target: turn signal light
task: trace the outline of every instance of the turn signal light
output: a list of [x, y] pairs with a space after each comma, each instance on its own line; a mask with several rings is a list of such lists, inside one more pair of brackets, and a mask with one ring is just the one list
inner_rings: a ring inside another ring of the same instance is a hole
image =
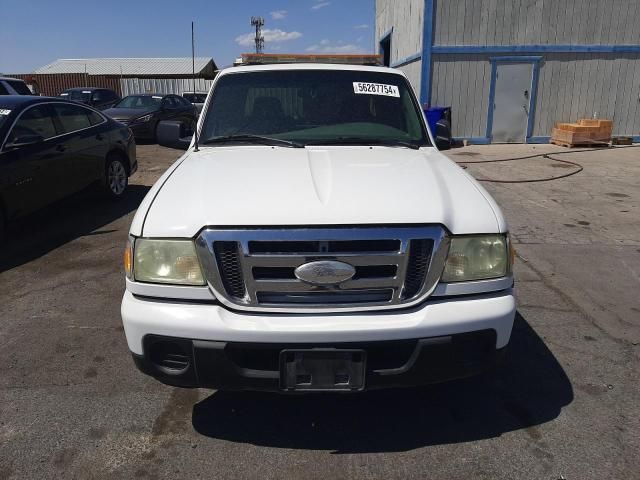
[[132, 252], [132, 246], [130, 241], [127, 241], [123, 256], [123, 262], [125, 273], [127, 278], [132, 278], [132, 261], [133, 257]]

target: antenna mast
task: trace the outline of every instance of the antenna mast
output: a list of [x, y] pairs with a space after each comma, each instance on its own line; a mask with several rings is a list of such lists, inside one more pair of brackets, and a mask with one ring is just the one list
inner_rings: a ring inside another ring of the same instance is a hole
[[255, 49], [257, 54], [263, 53], [264, 42], [264, 38], [262, 35], [262, 26], [264, 26], [264, 17], [255, 17], [251, 16], [251, 25], [255, 27], [256, 32], [254, 42], [255, 40]]
[[[194, 23], [192, 20], [191, 25], [191, 31], [192, 53], [192, 79], [193, 93], [195, 94], [196, 90], [195, 69], [195, 52], [194, 29]], [[195, 152], [199, 151], [198, 142], [198, 123], [196, 120], [194, 131], [194, 150]]]

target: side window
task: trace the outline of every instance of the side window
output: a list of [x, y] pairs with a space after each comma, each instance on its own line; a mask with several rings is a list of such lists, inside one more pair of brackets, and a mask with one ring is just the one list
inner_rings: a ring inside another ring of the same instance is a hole
[[52, 105], [63, 127], [63, 133], [68, 133], [90, 127], [91, 123], [88, 114], [90, 111], [82, 107], [75, 105], [68, 105], [60, 103], [59, 104]]
[[105, 121], [103, 117], [99, 114], [96, 112], [89, 110], [87, 110], [87, 114], [89, 118], [90, 123], [92, 126], [100, 124], [104, 122]]
[[173, 97], [169, 96], [167, 97], [166, 97], [164, 101], [165, 103], [165, 107], [170, 109], [174, 109], [178, 107]]
[[96, 90], [93, 94], [92, 98], [94, 102], [102, 102], [108, 100], [107, 96], [106, 95], [106, 91], [100, 90]]
[[104, 90], [103, 93], [105, 97], [105, 100], [109, 101], [117, 99], [118, 97], [116, 93], [110, 90]]
[[46, 139], [53, 137], [57, 134], [53, 121], [50, 110], [46, 105], [39, 105], [26, 110], [19, 118], [9, 134], [7, 139], [7, 143], [12, 143], [22, 136], [29, 135], [38, 135]]
[[191, 106], [191, 104], [189, 101], [182, 97], [175, 97], [176, 101], [183, 107]]
[[9, 95], [9, 93], [7, 89], [4, 85], [2, 81], [0, 81], [0, 95]]

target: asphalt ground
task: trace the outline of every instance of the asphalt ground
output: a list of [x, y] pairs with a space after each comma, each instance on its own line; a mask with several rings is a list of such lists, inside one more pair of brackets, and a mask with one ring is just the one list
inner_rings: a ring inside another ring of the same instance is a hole
[[[137, 372], [127, 349], [119, 312], [124, 283], [120, 258], [133, 213], [149, 188], [180, 152], [146, 144], [138, 147], [140, 170], [132, 179], [131, 191], [123, 201], [114, 205], [85, 192], [12, 225], [0, 264], [0, 479], [298, 478], [563, 479], [640, 479], [640, 361], [640, 148], [574, 153], [562, 157], [581, 164], [585, 171], [564, 179], [544, 183], [484, 184], [503, 208], [509, 222], [517, 252], [516, 274], [518, 313], [507, 359], [496, 371], [475, 378], [422, 388], [345, 395], [293, 396], [174, 389]], [[542, 158], [523, 161], [469, 165], [469, 171], [480, 178], [533, 179], [567, 173], [574, 167]], [[567, 150], [547, 145], [468, 147], [448, 152], [452, 159], [468, 162]]]

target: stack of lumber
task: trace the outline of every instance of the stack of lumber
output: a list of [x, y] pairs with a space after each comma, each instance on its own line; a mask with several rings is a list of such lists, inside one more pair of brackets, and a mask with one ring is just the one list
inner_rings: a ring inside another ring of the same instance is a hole
[[576, 123], [556, 123], [552, 131], [550, 143], [567, 147], [607, 145], [611, 142], [612, 128], [612, 121], [599, 119], [581, 119]]

